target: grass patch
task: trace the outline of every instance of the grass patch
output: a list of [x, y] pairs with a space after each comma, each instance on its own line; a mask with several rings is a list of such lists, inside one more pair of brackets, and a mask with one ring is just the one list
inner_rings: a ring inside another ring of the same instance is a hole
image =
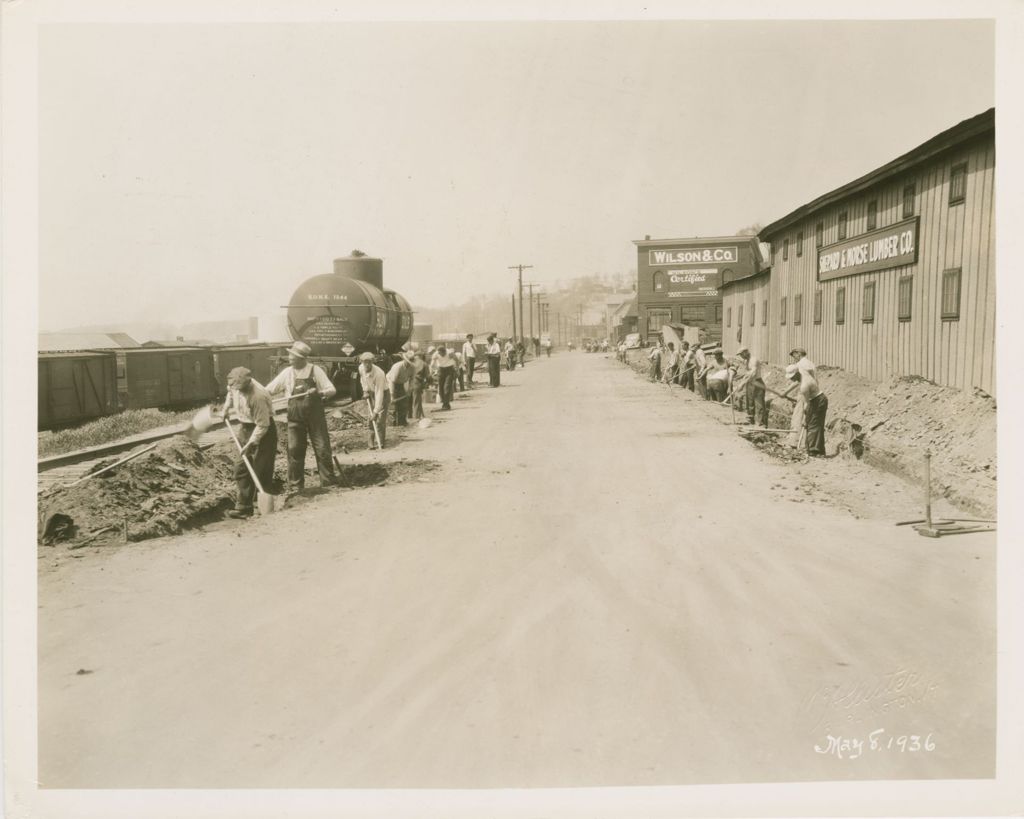
[[177, 425], [184, 426], [194, 415], [195, 409], [179, 412], [164, 411], [156, 409], [126, 410], [126, 411], [89, 422], [77, 427], [39, 434], [38, 458], [61, 454], [118, 440], [127, 436], [162, 427]]

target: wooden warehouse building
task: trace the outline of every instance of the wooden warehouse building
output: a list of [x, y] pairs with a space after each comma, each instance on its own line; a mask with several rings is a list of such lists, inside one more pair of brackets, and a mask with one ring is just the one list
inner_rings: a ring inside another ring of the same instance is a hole
[[990, 109], [947, 130], [882, 167], [812, 201], [762, 229], [760, 239], [771, 244], [771, 268], [723, 284], [723, 346], [728, 355], [744, 345], [776, 366], [789, 363], [788, 350], [802, 345], [818, 364], [837, 367], [876, 381], [910, 374], [959, 389], [977, 388], [995, 396], [995, 217], [994, 213], [995, 113]]

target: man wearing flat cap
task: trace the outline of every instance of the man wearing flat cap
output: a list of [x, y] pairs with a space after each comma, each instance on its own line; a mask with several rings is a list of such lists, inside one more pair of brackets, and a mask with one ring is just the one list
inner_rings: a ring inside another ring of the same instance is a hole
[[251, 377], [251, 373], [246, 367], [234, 367], [227, 376], [228, 392], [221, 411], [226, 423], [230, 422], [231, 415], [241, 423], [241, 434], [239, 438], [242, 449], [235, 461], [234, 474], [237, 490], [235, 507], [227, 513], [231, 518], [251, 517], [257, 490], [250, 474], [242, 459], [242, 452], [248, 457], [255, 473], [265, 491], [270, 491], [273, 482], [275, 461], [278, 439], [271, 398], [266, 389]]
[[828, 400], [818, 383], [815, 364], [807, 357], [806, 349], [796, 347], [789, 352], [793, 362], [787, 369], [787, 375], [794, 380], [799, 379], [799, 392], [804, 401], [804, 424], [806, 431], [806, 448], [809, 455], [822, 458], [826, 455], [825, 442], [825, 424], [828, 406]]
[[747, 347], [741, 347], [735, 355], [745, 362], [746, 372], [734, 387], [734, 395], [742, 390], [745, 397], [746, 410], [749, 424], [754, 425], [760, 420], [764, 427], [768, 428], [768, 415], [766, 401], [766, 386], [763, 380], [763, 363], [757, 358], [753, 356]]
[[307, 438], [312, 445], [322, 486], [335, 484], [336, 477], [323, 402], [333, 397], [337, 391], [322, 368], [308, 361], [313, 352], [305, 342], [296, 341], [288, 351], [289, 366], [282, 370], [267, 386], [267, 391], [272, 395], [283, 390], [287, 403], [288, 432], [289, 490], [295, 493], [304, 489]]

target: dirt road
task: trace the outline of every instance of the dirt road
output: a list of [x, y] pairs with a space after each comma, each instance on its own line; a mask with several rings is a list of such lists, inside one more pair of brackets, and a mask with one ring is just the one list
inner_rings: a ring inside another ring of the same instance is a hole
[[930, 539], [892, 523], [921, 511], [914, 493], [853, 463], [813, 462], [801, 470], [770, 461], [721, 423], [715, 409], [645, 381], [609, 357], [573, 353], [535, 362], [503, 379], [502, 389], [477, 388], [429, 430], [416, 431], [390, 451], [345, 456], [351, 461], [426, 459], [442, 464], [428, 476], [384, 486], [320, 495], [278, 515], [113, 550], [84, 550], [84, 558], [41, 567], [39, 603], [40, 780], [43, 787], [164, 788], [506, 787], [669, 784], [993, 776], [995, 727], [995, 540], [993, 534]]

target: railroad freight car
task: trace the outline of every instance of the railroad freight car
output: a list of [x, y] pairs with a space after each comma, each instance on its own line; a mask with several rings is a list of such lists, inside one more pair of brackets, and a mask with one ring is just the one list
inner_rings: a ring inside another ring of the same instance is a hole
[[38, 413], [37, 426], [39, 430], [48, 430], [95, 419], [118, 412], [116, 356], [110, 352], [82, 352], [38, 353]]
[[296, 289], [287, 306], [287, 325], [292, 339], [304, 341], [312, 349], [314, 360], [323, 365], [340, 393], [353, 395], [358, 393], [357, 367], [359, 354], [369, 351], [382, 358], [398, 352], [411, 337], [413, 328], [413, 312], [408, 302], [399, 294], [383, 287], [383, 260], [353, 251], [350, 256], [334, 260], [334, 272], [310, 277]]
[[113, 353], [117, 363], [117, 388], [120, 406], [125, 409], [191, 405], [214, 399], [218, 392], [213, 370], [213, 352], [209, 349], [195, 348], [145, 348], [118, 350]]
[[286, 353], [287, 346], [271, 344], [240, 344], [214, 347], [212, 351], [213, 361], [214, 388], [219, 395], [227, 394], [227, 374], [235, 367], [244, 366], [250, 370], [254, 379], [264, 385], [272, 379], [276, 370], [276, 365]]

